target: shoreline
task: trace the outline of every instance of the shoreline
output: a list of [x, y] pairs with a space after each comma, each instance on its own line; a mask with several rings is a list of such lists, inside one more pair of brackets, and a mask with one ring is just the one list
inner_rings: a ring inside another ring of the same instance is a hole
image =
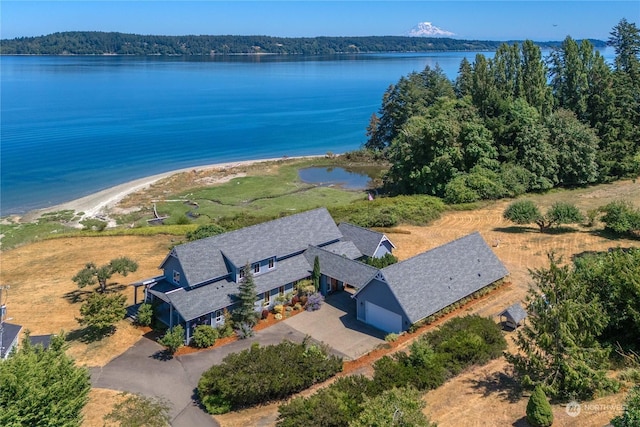
[[72, 210], [77, 213], [83, 212], [82, 218], [88, 218], [107, 213], [108, 209], [112, 208], [128, 195], [145, 189], [162, 179], [181, 173], [217, 169], [228, 169], [241, 166], [249, 166], [254, 164], [286, 160], [302, 159], [323, 157], [325, 155], [309, 155], [306, 156], [281, 157], [228, 162], [209, 164], [178, 169], [133, 180], [105, 189], [83, 197], [49, 207], [29, 211], [22, 215], [9, 215], [8, 217], [19, 218], [19, 222], [30, 222], [47, 213], [65, 210]]

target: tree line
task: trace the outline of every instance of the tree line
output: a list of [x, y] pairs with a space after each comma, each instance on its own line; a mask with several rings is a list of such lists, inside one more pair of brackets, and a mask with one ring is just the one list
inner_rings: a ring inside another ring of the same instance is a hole
[[[207, 35], [166, 36], [158, 35], [143, 35], [114, 32], [78, 31], [74, 32], [59, 32], [43, 36], [6, 39], [0, 40], [0, 55], [102, 55], [106, 54], [129, 55], [197, 55], [258, 54], [263, 53], [276, 54], [321, 55], [349, 53], [411, 52], [442, 51], [454, 50], [461, 51], [495, 51], [502, 43], [496, 41], [462, 40], [447, 38], [432, 38], [393, 36], [327, 37], [290, 38], [265, 36]], [[539, 46], [549, 48], [559, 45], [559, 42], [541, 42]], [[591, 40], [592, 45], [604, 47], [604, 42], [599, 40]]]
[[528, 40], [521, 44], [501, 44], [492, 59], [478, 53], [473, 63], [463, 58], [455, 81], [449, 80], [438, 66], [409, 74], [385, 91], [378, 114], [373, 114], [368, 127], [366, 148], [383, 153], [392, 165], [384, 180], [384, 187], [390, 194], [426, 194], [445, 198], [450, 204], [515, 196], [530, 191], [543, 191], [558, 186], [570, 187], [606, 182], [624, 177], [637, 176], [640, 171], [640, 33], [636, 25], [623, 19], [613, 29], [607, 43], [615, 49], [615, 63], [611, 67], [590, 41], [578, 41], [568, 37], [544, 59], [539, 45]]

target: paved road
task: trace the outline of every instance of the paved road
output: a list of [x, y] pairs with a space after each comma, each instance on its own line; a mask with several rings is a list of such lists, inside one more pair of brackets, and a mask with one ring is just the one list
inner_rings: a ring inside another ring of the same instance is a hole
[[318, 312], [304, 312], [257, 332], [254, 337], [244, 340], [239, 340], [218, 348], [163, 360], [163, 347], [153, 340], [143, 337], [134, 346], [102, 368], [91, 368], [92, 387], [125, 391], [164, 398], [171, 403], [171, 423], [173, 427], [218, 426], [215, 420], [197, 405], [194, 401], [197, 384], [203, 372], [214, 364], [219, 364], [229, 353], [235, 353], [250, 347], [255, 342], [259, 342], [261, 346], [277, 344], [285, 339], [295, 342], [302, 342], [307, 334], [313, 339], [327, 344], [333, 353], [348, 359], [356, 359], [384, 342], [382, 333], [355, 319], [355, 305], [347, 293], [339, 293], [329, 297]]
[[301, 343], [305, 335], [288, 326], [284, 321], [256, 333], [254, 337], [244, 340], [239, 340], [215, 349], [167, 359], [161, 358], [163, 347], [151, 339], [143, 338], [127, 351], [110, 362], [104, 368], [91, 368], [91, 381], [93, 387], [117, 390], [164, 398], [171, 403], [171, 423], [173, 427], [218, 426], [214, 419], [200, 408], [193, 400], [197, 384], [203, 372], [214, 364], [220, 363], [225, 356], [250, 347], [253, 342], [258, 342], [262, 345], [278, 344], [284, 339]]

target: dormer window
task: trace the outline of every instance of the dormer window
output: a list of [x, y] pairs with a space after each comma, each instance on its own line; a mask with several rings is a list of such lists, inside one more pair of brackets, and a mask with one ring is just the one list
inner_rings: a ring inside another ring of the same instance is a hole
[[252, 265], [253, 270], [254, 274], [256, 274], [260, 272], [260, 264], [258, 263], [256, 263]]
[[268, 267], [269, 269], [273, 269], [275, 265], [275, 258], [270, 258], [268, 262]]
[[180, 272], [175, 270], [173, 272], [173, 281], [174, 283], [179, 285], [180, 283]]
[[245, 277], [245, 272], [244, 268], [241, 268], [239, 271], [239, 278], [242, 279]]

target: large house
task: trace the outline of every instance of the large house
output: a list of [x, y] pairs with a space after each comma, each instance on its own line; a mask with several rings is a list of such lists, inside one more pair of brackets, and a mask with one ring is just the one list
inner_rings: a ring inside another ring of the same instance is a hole
[[224, 322], [224, 310], [232, 311], [237, 302], [238, 287], [243, 278], [243, 267], [249, 264], [257, 289], [256, 311], [272, 306], [277, 297], [293, 291], [296, 283], [311, 276], [315, 259], [319, 260], [321, 273], [320, 292], [326, 295], [349, 286], [356, 289], [358, 319], [388, 332], [399, 332], [407, 329], [413, 323], [506, 276], [507, 271], [478, 233], [473, 234], [400, 263], [381, 269], [374, 268], [360, 261], [368, 257], [381, 257], [393, 251], [394, 245], [384, 234], [346, 223], [337, 225], [324, 207], [177, 246], [172, 249], [160, 266], [163, 275], [134, 284], [146, 287], [145, 300], [156, 304], [160, 320], [170, 327], [180, 324], [185, 326], [188, 342], [195, 326], [201, 324], [218, 325]]

